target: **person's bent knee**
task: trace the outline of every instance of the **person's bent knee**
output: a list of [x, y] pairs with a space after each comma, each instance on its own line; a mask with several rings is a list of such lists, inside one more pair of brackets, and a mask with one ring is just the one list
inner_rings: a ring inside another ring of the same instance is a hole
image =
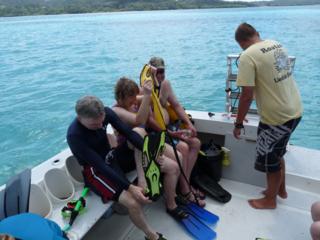
[[140, 127], [136, 127], [132, 129], [134, 130], [133, 131], [137, 132], [140, 136], [144, 137], [147, 133], [146, 133], [145, 129], [144, 129]]
[[139, 203], [135, 198], [131, 198], [128, 202], [128, 205], [126, 206], [129, 210], [130, 212], [130, 210], [133, 211], [137, 211], [141, 209], [141, 205]]
[[170, 171], [172, 174], [177, 176], [180, 175], [180, 169], [178, 163], [174, 161], [171, 161], [170, 166]]
[[201, 143], [200, 139], [196, 138], [194, 138], [195, 140], [194, 139], [195, 143], [194, 143], [196, 147], [200, 149], [201, 145]]
[[[178, 159], [176, 159], [176, 154], [173, 154], [173, 160], [177, 161], [179, 160], [181, 164], [183, 163], [184, 159], [182, 152], [180, 149], [176, 149], [179, 151], [176, 152], [178, 157]], [[188, 149], [187, 149], [183, 151], [185, 152], [183, 153], [187, 154]], [[169, 156], [168, 156], [169, 158], [171, 157]]]
[[319, 221], [312, 223], [312, 224], [310, 228], [310, 233], [312, 237], [313, 240], [320, 240], [320, 221]]
[[119, 203], [123, 204], [129, 211], [137, 211], [141, 209], [141, 205], [140, 204], [129, 192], [124, 190], [120, 195], [119, 198]]
[[183, 154], [188, 154], [189, 150], [189, 147], [187, 143], [182, 141], [180, 141], [177, 146], [177, 148], [179, 151], [180, 152]]
[[313, 203], [311, 207], [311, 213], [313, 221], [320, 221], [320, 201], [316, 201], [318, 202]]
[[189, 145], [193, 148], [195, 148], [200, 149], [201, 145], [201, 141], [196, 137], [193, 137], [190, 142], [191, 144]]
[[165, 173], [173, 175], [177, 175], [177, 177], [180, 173], [180, 171], [179, 166], [177, 162], [172, 160], [168, 158], [166, 158], [165, 169]]
[[[134, 131], [139, 134], [142, 138], [147, 134], [145, 130], [144, 129], [139, 127], [135, 127], [134, 129], [133, 127], [133, 131]], [[131, 142], [127, 141], [129, 149], [133, 150], [134, 148], [133, 144]]]

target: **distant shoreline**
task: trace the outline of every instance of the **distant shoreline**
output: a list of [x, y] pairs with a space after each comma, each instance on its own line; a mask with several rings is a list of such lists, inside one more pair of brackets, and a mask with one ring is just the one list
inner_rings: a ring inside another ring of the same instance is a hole
[[39, 0], [33, 4], [31, 3], [37, 0], [28, 0], [26, 4], [22, 4], [16, 0], [10, 0], [10, 2], [4, 3], [0, 0], [0, 17], [34, 16], [41, 15], [79, 14], [92, 13], [122, 12], [129, 11], [141, 11], [164, 10], [203, 9], [228, 8], [258, 7], [291, 6], [296, 6], [319, 5], [318, 0], [281, 0], [252, 2], [232, 2], [214, 1], [210, 2], [205, 0], [197, 0], [185, 2], [185, 0], [175, 1], [177, 0], [166, 0], [157, 2], [141, 0], [133, 2], [129, 0], [122, 0], [121, 3], [118, 1], [108, 2], [100, 0], [89, 1], [84, 4], [77, 3], [78, 0], [72, 0], [67, 4], [55, 3], [55, 0], [48, 2], [44, 1], [43, 4], [39, 4]]

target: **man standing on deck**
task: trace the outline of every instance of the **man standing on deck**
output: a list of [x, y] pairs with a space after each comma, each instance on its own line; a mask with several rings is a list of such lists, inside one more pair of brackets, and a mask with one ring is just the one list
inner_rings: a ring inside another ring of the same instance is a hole
[[260, 116], [257, 137], [255, 169], [266, 173], [267, 181], [267, 189], [263, 192], [264, 198], [249, 200], [249, 204], [254, 208], [259, 209], [275, 209], [277, 204], [276, 199], [277, 195], [282, 198], [287, 198], [285, 179], [285, 163], [283, 157], [286, 151], [286, 146], [292, 133], [295, 129], [301, 119], [302, 113], [302, 105], [299, 92], [292, 76], [293, 70], [291, 67], [287, 52], [280, 43], [272, 40], [262, 40], [259, 34], [254, 27], [246, 23], [240, 24], [235, 33], [235, 39], [244, 51], [240, 56], [237, 83], [242, 89], [238, 108], [238, 112], [233, 133], [236, 138], [240, 138], [241, 130], [244, 128], [243, 121], [249, 109], [254, 95], [255, 95], [258, 112]]
[[[136, 149], [141, 151], [143, 147], [143, 141], [142, 137], [128, 126], [124, 124], [110, 108], [104, 106], [101, 100], [93, 96], [85, 96], [77, 101], [75, 109], [78, 117], [72, 122], [68, 129], [67, 136], [67, 141], [72, 152], [79, 162], [83, 167], [83, 173], [86, 185], [93, 191], [101, 196], [104, 203], [110, 200], [117, 201], [127, 207], [131, 219], [134, 224], [146, 234], [146, 240], [166, 240], [161, 234], [154, 231], [149, 225], [146, 220], [141, 206], [151, 202], [144, 194], [144, 189], [138, 186], [131, 184], [126, 178], [125, 173], [135, 169], [134, 151], [130, 149], [126, 143], [119, 145], [115, 148], [111, 149], [107, 136], [106, 129], [108, 124], [111, 124], [118, 132], [122, 134], [134, 145]], [[165, 173], [172, 176], [176, 183], [179, 171], [178, 172], [178, 167], [176, 172], [172, 170]], [[177, 207], [174, 201], [172, 208]], [[176, 185], [173, 181], [172, 186]]]

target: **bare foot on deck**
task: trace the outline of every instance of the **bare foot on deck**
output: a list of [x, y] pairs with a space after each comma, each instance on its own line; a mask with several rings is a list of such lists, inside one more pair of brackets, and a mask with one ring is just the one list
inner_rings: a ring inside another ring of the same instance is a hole
[[286, 199], [288, 196], [287, 192], [284, 190], [285, 191], [280, 191], [278, 192], [278, 196], [282, 198], [282, 199]]
[[252, 199], [248, 200], [249, 205], [254, 208], [257, 209], [275, 209], [276, 207], [276, 200], [271, 200], [266, 198], [262, 198], [260, 199]]
[[[280, 198], [285, 199], [289, 196], [288, 195], [286, 191], [287, 190], [279, 190], [278, 195]], [[267, 190], [265, 190], [261, 192], [262, 194], [266, 196], [267, 194]]]
[[286, 199], [288, 196], [286, 189], [286, 187], [284, 183], [283, 182], [280, 186], [279, 190], [278, 195], [279, 196], [284, 199]]

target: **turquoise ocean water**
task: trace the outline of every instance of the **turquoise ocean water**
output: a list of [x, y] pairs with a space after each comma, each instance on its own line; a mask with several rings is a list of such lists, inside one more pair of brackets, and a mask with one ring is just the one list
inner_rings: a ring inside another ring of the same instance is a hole
[[0, 18], [0, 184], [4, 183], [9, 177], [27, 167], [32, 167], [46, 160], [67, 147], [65, 136], [66, 130], [74, 115], [74, 103], [80, 96], [91, 94], [101, 97], [107, 106], [113, 104], [113, 87], [117, 79], [124, 75], [137, 80], [142, 66], [154, 55], [161, 56], [167, 61], [167, 76], [171, 81], [178, 97], [187, 109], [210, 111], [224, 111], [225, 96], [226, 56], [231, 53], [239, 53], [241, 50], [233, 39], [235, 29], [240, 22], [246, 21], [254, 25], [259, 31], [262, 38], [276, 39], [286, 46], [290, 54], [296, 56], [295, 77], [299, 85], [304, 105], [304, 118], [291, 140], [293, 144], [320, 149], [320, 70], [320, 5], [306, 7], [279, 7], [257, 8], [133, 12], [94, 14]]

